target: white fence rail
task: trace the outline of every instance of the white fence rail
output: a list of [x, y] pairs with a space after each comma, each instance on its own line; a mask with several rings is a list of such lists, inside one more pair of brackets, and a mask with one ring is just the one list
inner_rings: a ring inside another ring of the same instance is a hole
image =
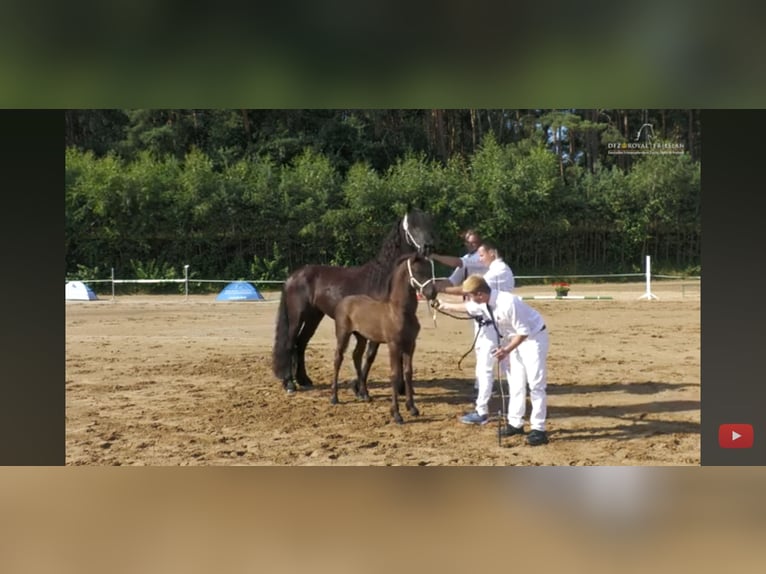
[[[112, 283], [112, 299], [115, 299], [115, 284], [154, 284], [173, 283], [185, 285], [185, 296], [188, 297], [189, 289], [189, 283], [230, 283], [236, 281], [243, 281], [255, 284], [273, 284], [282, 285], [285, 280], [247, 280], [195, 279], [189, 279], [188, 271], [190, 265], [184, 265], [184, 279], [115, 279], [114, 274], [114, 269], [111, 270], [112, 279], [81, 280], [85, 284], [100, 283]], [[651, 291], [651, 284], [652, 278], [659, 279], [670, 279], [694, 281], [701, 281], [701, 276], [685, 276], [651, 275], [651, 261], [650, 256], [646, 256], [645, 273], [603, 274], [555, 275], [557, 279], [595, 278], [610, 279], [615, 278], [644, 277], [646, 281], [646, 290], [640, 299], [658, 299]], [[549, 275], [517, 275], [515, 279], [547, 279], [553, 276]], [[682, 285], [682, 290], [685, 294], [686, 285]]]

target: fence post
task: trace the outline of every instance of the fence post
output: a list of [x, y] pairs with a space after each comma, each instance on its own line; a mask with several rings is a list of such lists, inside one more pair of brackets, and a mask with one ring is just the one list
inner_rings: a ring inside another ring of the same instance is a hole
[[115, 296], [115, 292], [114, 273], [114, 269], [112, 266], [111, 271], [111, 276], [112, 296], [112, 302], [114, 302]]
[[184, 267], [185, 275], [185, 299], [188, 300], [188, 272], [189, 266], [187, 263]]
[[648, 254], [646, 257], [646, 292], [638, 299], [649, 299], [647, 300], [655, 299], [659, 298], [651, 292], [651, 259]]

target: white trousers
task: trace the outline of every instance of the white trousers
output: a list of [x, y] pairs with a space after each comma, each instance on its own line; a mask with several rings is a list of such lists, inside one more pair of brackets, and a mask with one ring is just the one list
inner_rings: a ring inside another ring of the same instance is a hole
[[508, 424], [518, 428], [523, 426], [526, 407], [526, 392], [528, 384], [531, 404], [530, 425], [532, 430], [545, 431], [547, 411], [547, 397], [546, 393], [547, 377], [547, 357], [549, 346], [549, 340], [547, 330], [543, 331], [526, 339], [509, 355], [510, 369], [507, 375], [509, 389]]
[[[490, 412], [488, 406], [491, 398], [495, 379], [495, 366], [496, 362], [492, 354], [493, 349], [497, 347], [496, 342], [489, 340], [478, 342], [475, 350], [476, 362], [475, 373], [477, 384], [476, 412], [481, 415], [486, 415]], [[508, 377], [508, 367], [509, 363], [508, 359], [504, 359], [500, 364], [500, 377]]]

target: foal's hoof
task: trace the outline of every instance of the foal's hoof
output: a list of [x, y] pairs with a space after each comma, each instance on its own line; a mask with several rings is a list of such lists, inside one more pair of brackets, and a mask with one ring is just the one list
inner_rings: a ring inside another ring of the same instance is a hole
[[419, 416], [420, 414], [419, 410], [414, 406], [413, 406], [409, 408], [409, 413], [413, 416]]
[[402, 424], [405, 422], [399, 413], [396, 413], [393, 418], [394, 418], [394, 421], [398, 424]]
[[331, 404], [336, 405], [339, 403], [338, 398], [335, 396], [334, 396], [330, 398], [330, 402]]
[[293, 380], [286, 380], [288, 381], [283, 381], [283, 387], [289, 395], [290, 394], [295, 393], [297, 389]]
[[370, 402], [371, 398], [369, 394], [367, 393], [356, 393], [356, 395], [357, 399], [366, 402]]

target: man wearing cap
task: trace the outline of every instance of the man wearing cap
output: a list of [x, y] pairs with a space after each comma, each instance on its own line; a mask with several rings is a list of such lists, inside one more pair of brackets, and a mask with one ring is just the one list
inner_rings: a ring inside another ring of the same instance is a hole
[[[530, 416], [530, 431], [526, 443], [536, 446], [548, 443], [546, 428], [547, 404], [547, 357], [549, 345], [548, 333], [542, 316], [519, 297], [510, 292], [492, 290], [481, 275], [471, 275], [462, 283], [462, 290], [468, 297], [468, 301], [461, 303], [443, 303], [437, 299], [434, 304], [440, 309], [465, 312], [473, 316], [478, 312], [490, 319], [491, 323], [482, 329], [497, 329], [500, 344], [491, 351], [490, 356], [502, 364], [505, 358], [509, 358], [509, 369], [505, 369], [509, 388], [508, 423], [501, 431], [502, 436], [524, 435], [524, 416], [526, 408], [526, 390], [529, 385], [532, 408]], [[464, 416], [461, 420], [466, 423], [483, 424], [488, 420], [487, 404], [491, 395], [492, 378], [488, 379], [489, 392], [486, 391], [487, 381], [483, 378], [480, 382], [475, 412]], [[477, 375], [479, 358], [477, 351]]]

